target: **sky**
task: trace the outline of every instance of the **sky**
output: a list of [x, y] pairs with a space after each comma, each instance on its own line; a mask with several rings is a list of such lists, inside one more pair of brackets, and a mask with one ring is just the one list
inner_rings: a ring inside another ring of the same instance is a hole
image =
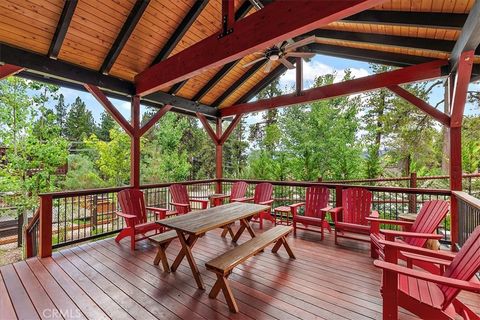
[[[337, 74], [335, 82], [341, 81], [346, 69], [350, 69], [355, 78], [359, 78], [367, 76], [372, 73], [368, 63], [345, 59], [321, 55], [317, 55], [309, 61], [303, 64], [304, 69], [303, 71], [304, 81], [303, 85], [304, 89], [311, 88], [316, 77], [335, 72]], [[78, 96], [85, 102], [87, 106], [92, 112], [96, 121], [100, 120], [100, 116], [103, 111], [103, 107], [89, 93], [66, 88], [61, 88], [59, 93], [63, 93], [66, 103], [71, 104]], [[295, 69], [287, 71], [280, 79], [281, 88], [292, 88], [295, 84]], [[130, 119], [130, 102], [111, 99], [112, 102], [127, 119]], [[433, 90], [428, 102], [434, 106], [443, 99], [444, 89], [440, 86]], [[475, 115], [480, 114], [478, 109], [468, 103], [465, 110], [465, 115]], [[246, 119], [249, 124], [255, 123], [261, 118], [261, 114], [257, 114], [256, 116], [250, 115]], [[472, 84], [469, 90], [480, 90], [480, 84]], [[146, 109], [142, 107], [142, 112]]]

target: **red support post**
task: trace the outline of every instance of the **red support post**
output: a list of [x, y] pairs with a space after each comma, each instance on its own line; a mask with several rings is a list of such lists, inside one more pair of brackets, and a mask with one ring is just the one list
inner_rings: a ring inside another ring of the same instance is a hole
[[[222, 144], [217, 141], [216, 144], [216, 179], [222, 179], [223, 177], [223, 142]], [[216, 131], [217, 137], [223, 136], [222, 135], [222, 120], [221, 118], [217, 118], [216, 123]], [[220, 180], [217, 180], [216, 192], [218, 193], [222, 193], [222, 184]]]
[[2, 66], [0, 66], [0, 80], [1, 80], [9, 76], [15, 75], [16, 73], [20, 72], [25, 69], [14, 65], [6, 64]]
[[132, 121], [131, 150], [131, 157], [130, 161], [131, 165], [130, 178], [130, 183], [133, 188], [138, 189], [140, 186], [140, 140], [141, 136], [140, 125], [140, 97], [136, 95], [137, 96], [132, 97], [131, 113]]
[[212, 128], [208, 122], [208, 121], [204, 115], [198, 112], [196, 114], [206, 131], [207, 133], [214, 142], [216, 144], [220, 143], [219, 142], [219, 138]]
[[[219, 140], [219, 144], [223, 145], [225, 141], [226, 141], [233, 131], [238, 124], [240, 122], [243, 115], [244, 114], [240, 114], [235, 117], [225, 131], [221, 136]], [[217, 131], [217, 137], [218, 135], [218, 129]]]
[[225, 36], [229, 34], [233, 31], [232, 27], [235, 21], [234, 0], [222, 0], [222, 32], [221, 37]]
[[301, 57], [297, 57], [296, 60], [296, 95], [301, 95], [303, 90], [303, 61]]
[[39, 234], [39, 256], [43, 258], [52, 256], [52, 200], [52, 195], [47, 195], [45, 196], [40, 196], [40, 201]]
[[[462, 157], [461, 134], [464, 110], [467, 97], [467, 93], [473, 64], [474, 50], [461, 53], [458, 63], [457, 73], [454, 79], [454, 87], [450, 88], [451, 96], [451, 115], [450, 138], [450, 189], [453, 191], [462, 191]], [[456, 250], [456, 244], [458, 241], [458, 205], [456, 197], [452, 195], [451, 200], [451, 246], [452, 250]], [[453, 81], [449, 81], [450, 86]]]

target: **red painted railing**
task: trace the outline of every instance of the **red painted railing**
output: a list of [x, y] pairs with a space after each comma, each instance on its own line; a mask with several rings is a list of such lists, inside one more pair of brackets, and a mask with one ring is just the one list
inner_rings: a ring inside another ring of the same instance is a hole
[[[123, 228], [123, 220], [117, 218], [115, 214], [117, 207], [116, 195], [119, 191], [131, 187], [126, 187], [60, 192], [40, 195], [40, 206], [38, 222], [34, 219], [27, 230], [27, 239], [33, 238], [33, 233], [38, 231], [38, 254], [43, 257], [51, 255], [52, 249], [63, 246], [115, 233]], [[369, 189], [373, 194], [373, 206], [386, 218], [396, 219], [400, 213], [417, 212], [425, 201], [437, 199], [450, 199], [451, 191], [443, 189], [428, 189], [374, 186], [360, 186]], [[306, 187], [316, 185], [326, 186], [331, 190], [330, 201], [331, 205], [341, 205], [341, 193], [344, 188], [348, 188], [355, 185], [317, 182], [288, 182], [268, 181], [274, 185], [274, 200], [273, 207], [289, 204], [303, 200]], [[235, 179], [214, 179], [182, 182], [187, 185], [191, 196], [206, 199], [211, 194], [215, 193], [220, 183], [224, 193], [228, 194]], [[171, 183], [161, 183], [163, 184], [144, 185], [140, 187], [145, 193], [147, 205], [170, 208], [170, 195], [168, 189]], [[456, 208], [452, 208], [451, 217], [445, 220], [440, 227], [445, 236], [444, 240], [449, 243], [457, 243], [458, 235], [458, 221], [462, 221], [463, 217], [459, 219], [456, 213], [464, 214]], [[246, 180], [249, 185], [248, 195], [252, 195], [255, 185], [264, 180]], [[32, 250], [32, 241], [27, 241], [26, 246], [27, 255], [35, 255], [37, 250]]]

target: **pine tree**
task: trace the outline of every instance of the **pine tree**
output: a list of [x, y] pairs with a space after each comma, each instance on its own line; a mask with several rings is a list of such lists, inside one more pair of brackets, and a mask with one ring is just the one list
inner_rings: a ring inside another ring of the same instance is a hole
[[58, 101], [54, 108], [55, 108], [56, 121], [57, 125], [60, 129], [60, 133], [62, 137], [66, 137], [66, 121], [68, 109], [68, 107], [65, 103], [64, 96], [63, 94], [59, 94]]
[[78, 142], [83, 140], [84, 137], [89, 137], [95, 130], [95, 124], [93, 116], [91, 111], [87, 109], [85, 103], [78, 96], [72, 105], [67, 115], [66, 124], [66, 135], [69, 140]]
[[100, 119], [100, 123], [97, 129], [97, 130], [96, 134], [99, 139], [106, 142], [110, 141], [110, 130], [114, 129], [116, 127], [116, 123], [114, 119], [107, 113], [106, 112], [102, 112]]

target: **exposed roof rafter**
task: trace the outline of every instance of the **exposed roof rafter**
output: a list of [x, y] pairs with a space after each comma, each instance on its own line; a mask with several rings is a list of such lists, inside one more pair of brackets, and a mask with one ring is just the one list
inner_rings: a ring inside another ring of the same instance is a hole
[[208, 0], [196, 0], [191, 8], [180, 24], [166, 43], [152, 63], [154, 65], [166, 59], [170, 54], [181, 39], [189, 28], [200, 14], [201, 12], [208, 3]]
[[463, 26], [467, 18], [467, 14], [448, 13], [428, 12], [398, 11], [372, 10], [367, 10], [343, 19], [342, 22], [363, 23], [367, 24], [390, 25], [397, 25], [401, 26], [434, 28], [449, 29], [461, 29]]
[[67, 32], [74, 13], [76, 7], [79, 0], [66, 0], [55, 32], [49, 49], [48, 56], [53, 59], [57, 59], [59, 53]]
[[111, 48], [104, 61], [99, 71], [104, 74], [108, 74], [129, 38], [147, 7], [150, 1], [151, 0], [137, 0], [134, 6], [131, 11]]

